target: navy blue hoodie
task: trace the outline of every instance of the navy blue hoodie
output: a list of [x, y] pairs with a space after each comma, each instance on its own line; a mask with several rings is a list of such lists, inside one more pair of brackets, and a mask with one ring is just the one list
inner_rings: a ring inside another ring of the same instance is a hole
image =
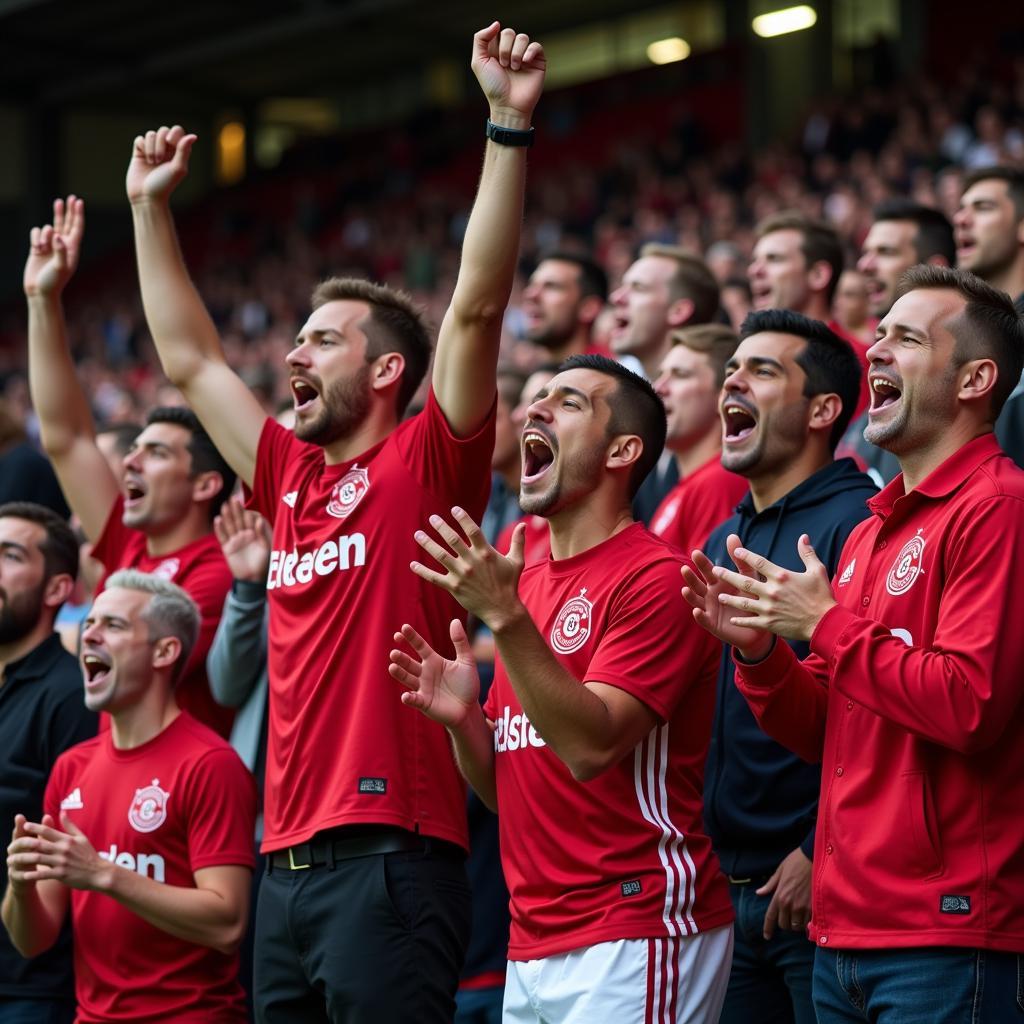
[[[735, 683], [731, 648], [726, 647], [720, 664], [714, 723], [705, 772], [704, 806], [706, 827], [725, 872], [737, 878], [770, 875], [784, 858], [799, 845], [811, 859], [820, 782], [820, 766], [808, 764], [763, 733]], [[834, 577], [843, 546], [853, 528], [869, 515], [865, 501], [878, 491], [871, 479], [858, 470], [853, 460], [844, 457], [819, 470], [772, 505], [757, 514], [749, 492], [732, 517], [712, 532], [704, 551], [715, 564], [734, 568], [725, 546], [729, 533], [739, 534], [744, 546], [781, 566], [801, 571], [805, 568], [796, 548], [799, 537], [807, 532], [816, 553]], [[810, 651], [807, 643], [790, 644], [801, 659]]]

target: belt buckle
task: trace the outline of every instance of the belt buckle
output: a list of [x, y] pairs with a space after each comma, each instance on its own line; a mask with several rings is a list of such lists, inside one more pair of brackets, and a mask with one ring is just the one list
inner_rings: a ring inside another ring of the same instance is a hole
[[753, 880], [752, 877], [739, 878], [731, 875], [727, 875], [727, 878], [730, 883], [736, 885], [747, 885], [751, 884]]
[[310, 869], [312, 865], [308, 863], [304, 865], [295, 863], [294, 858], [294, 847], [289, 847], [287, 851], [289, 864], [290, 869], [294, 871]]

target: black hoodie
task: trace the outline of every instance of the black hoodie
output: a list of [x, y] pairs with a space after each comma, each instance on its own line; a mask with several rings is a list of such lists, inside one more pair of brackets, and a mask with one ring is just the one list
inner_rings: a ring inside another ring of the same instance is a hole
[[[820, 766], [808, 764], [764, 734], [735, 684], [731, 648], [725, 648], [720, 664], [714, 723], [705, 772], [704, 804], [706, 828], [726, 873], [735, 877], [757, 877], [771, 874], [784, 858], [799, 845], [811, 859], [820, 782]], [[734, 567], [725, 547], [728, 534], [738, 533], [745, 547], [782, 566], [803, 572], [804, 567], [796, 546], [800, 535], [808, 534], [816, 553], [834, 577], [843, 546], [853, 528], [869, 515], [866, 502], [878, 489], [851, 459], [842, 458], [819, 470], [769, 507], [757, 514], [749, 492], [737, 508], [736, 514], [712, 532], [704, 551], [715, 564]], [[800, 659], [808, 655], [808, 644], [790, 643]]]

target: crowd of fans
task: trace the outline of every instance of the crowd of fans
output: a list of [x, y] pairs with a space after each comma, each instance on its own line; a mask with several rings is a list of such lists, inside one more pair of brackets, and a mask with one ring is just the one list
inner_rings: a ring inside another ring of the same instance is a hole
[[[657, 139], [637, 126], [594, 162], [571, 156], [587, 114], [566, 101], [549, 120], [565, 158], [522, 183], [545, 63], [538, 44], [495, 24], [475, 37], [474, 68], [492, 112], [476, 201], [462, 182], [467, 161], [389, 143], [326, 175], [292, 171], [208, 198], [174, 230], [168, 199], [185, 175], [195, 138], [176, 125], [136, 138], [128, 178], [139, 273], [74, 278], [84, 235], [83, 200], [57, 201], [52, 224], [34, 231], [24, 278], [29, 338], [7, 320], [0, 346], [0, 598], [0, 699], [33, 701], [48, 729], [36, 809], [15, 808], [0, 960], [0, 1024], [49, 1000], [58, 1019], [245, 1019], [248, 997], [261, 1021], [448, 1019], [472, 914], [474, 931], [457, 1004], [465, 1024], [506, 1019], [612, 1020], [624, 1005], [650, 1020], [845, 1020], [846, 981], [823, 981], [837, 947], [977, 946], [1000, 985], [1013, 974], [1012, 906], [977, 925], [959, 920], [1015, 870], [1012, 829], [992, 846], [979, 891], [969, 844], [951, 837], [945, 864], [912, 864], [906, 894], [898, 858], [934, 849], [934, 818], [953, 819], [971, 771], [1000, 786], [1015, 773], [1013, 696], [914, 710], [936, 677], [935, 650], [987, 681], [1024, 652], [983, 606], [1014, 572], [1022, 475], [995, 443], [1020, 462], [1024, 262], [1024, 58], [1003, 82], [968, 68], [951, 88], [917, 79], [814, 105], [796, 142], [757, 150], [716, 143], [682, 107]], [[869, 839], [836, 879], [829, 860], [869, 812], [828, 781], [833, 775], [885, 805], [872, 760], [911, 780], [910, 836], [887, 864]], [[464, 883], [465, 816], [456, 766], [470, 783], [472, 905]], [[859, 900], [874, 884], [893, 904], [885, 921], [863, 916]], [[74, 701], [76, 671], [51, 632], [55, 623], [85, 672], [85, 708]], [[982, 804], [960, 814], [983, 831], [1004, 820]], [[862, 582], [893, 559], [882, 595]], [[901, 960], [878, 970], [880, 1006]], [[387, 639], [391, 674], [406, 692], [379, 685]], [[979, 1019], [1001, 1019], [995, 983]], [[14, 949], [37, 963], [26, 989]], [[982, 582], [997, 542], [1011, 554]], [[251, 877], [259, 922], [246, 938]], [[71, 995], [68, 920], [74, 934], [76, 989]], [[901, 687], [876, 687], [879, 664]], [[917, 884], [949, 872], [940, 893]], [[228, 500], [239, 478], [250, 506]]]

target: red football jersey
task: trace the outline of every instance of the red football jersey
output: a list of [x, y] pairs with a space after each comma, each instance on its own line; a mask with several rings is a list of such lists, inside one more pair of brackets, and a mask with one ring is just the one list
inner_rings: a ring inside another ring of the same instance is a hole
[[230, 732], [235, 712], [218, 704], [212, 697], [206, 672], [206, 660], [222, 614], [226, 595], [232, 583], [232, 576], [219, 544], [212, 532], [173, 552], [155, 558], [147, 553], [145, 533], [122, 524], [123, 500], [119, 495], [93, 551], [93, 556], [102, 562], [106, 570], [97, 592], [102, 590], [108, 576], [119, 569], [132, 568], [161, 577], [182, 587], [198, 605], [201, 616], [200, 634], [183, 675], [176, 684], [175, 699], [181, 708], [226, 738]]
[[500, 553], [505, 554], [509, 551], [515, 527], [521, 523], [525, 523], [524, 552], [524, 565], [528, 566], [540, 561], [547, 560], [550, 556], [550, 538], [548, 521], [542, 517], [534, 515], [525, 515], [506, 526], [500, 533], [494, 546]]
[[269, 419], [259, 442], [252, 502], [273, 524], [273, 549], [268, 576], [270, 709], [265, 798], [265, 851], [277, 850], [307, 840], [318, 831], [343, 824], [366, 823], [394, 825], [468, 845], [464, 791], [444, 728], [400, 703], [400, 688], [387, 671], [395, 631], [407, 621], [441, 650], [450, 649], [449, 622], [466, 615], [453, 599], [411, 573], [410, 562], [425, 557], [414, 539], [415, 530], [428, 530], [430, 514], [449, 515], [457, 503], [479, 522], [489, 493], [494, 430], [493, 414], [472, 438], [455, 438], [432, 392], [422, 413], [400, 424], [390, 436], [349, 463], [327, 466], [322, 448], [304, 443]]
[[557, 659], [579, 682], [599, 682], [624, 689], [654, 711], [661, 723], [626, 758], [587, 784], [576, 781], [527, 720], [499, 657], [484, 712], [495, 722], [495, 760], [502, 862], [511, 897], [510, 960], [535, 959], [606, 941], [689, 935], [728, 923], [734, 916], [726, 885], [702, 825], [703, 768], [710, 735], [720, 645], [693, 622], [680, 598], [680, 555], [637, 523], [580, 555], [527, 567], [520, 580], [520, 597]]
[[827, 324], [828, 328], [839, 337], [847, 341], [856, 355], [861, 365], [861, 371], [860, 388], [857, 403], [851, 421], [856, 419], [870, 406], [870, 391], [867, 377], [870, 367], [866, 354], [869, 348], [856, 337], [846, 332], [844, 328], [835, 320], [830, 320]]
[[[67, 750], [55, 763], [44, 798], [44, 809], [59, 823], [62, 809], [103, 857], [160, 883], [194, 888], [194, 871], [217, 866], [254, 866], [255, 787], [250, 774], [227, 742], [183, 712], [158, 736], [133, 750], [116, 750], [109, 731]], [[247, 1021], [244, 994], [237, 979], [239, 959], [178, 938], [152, 925], [104, 893], [70, 891], [79, 1023], [130, 1021], [141, 1024], [171, 1021], [181, 1024]]]
[[874, 514], [857, 526], [846, 543], [832, 587], [837, 604], [821, 618], [810, 640], [811, 653], [801, 665], [787, 643], [777, 643], [769, 657], [753, 666], [737, 663], [736, 682], [765, 730], [806, 760], [823, 762], [814, 862], [812, 938], [831, 949], [950, 946], [1024, 952], [1024, 743], [1024, 681], [1020, 672], [1024, 659], [1024, 476], [988, 433], [966, 444], [907, 495], [900, 475], [867, 504]]
[[723, 468], [718, 454], [676, 484], [663, 499], [651, 520], [651, 532], [667, 541], [688, 556], [695, 549], [702, 549], [712, 531], [734, 513], [736, 506], [746, 494], [749, 485], [746, 479]]

